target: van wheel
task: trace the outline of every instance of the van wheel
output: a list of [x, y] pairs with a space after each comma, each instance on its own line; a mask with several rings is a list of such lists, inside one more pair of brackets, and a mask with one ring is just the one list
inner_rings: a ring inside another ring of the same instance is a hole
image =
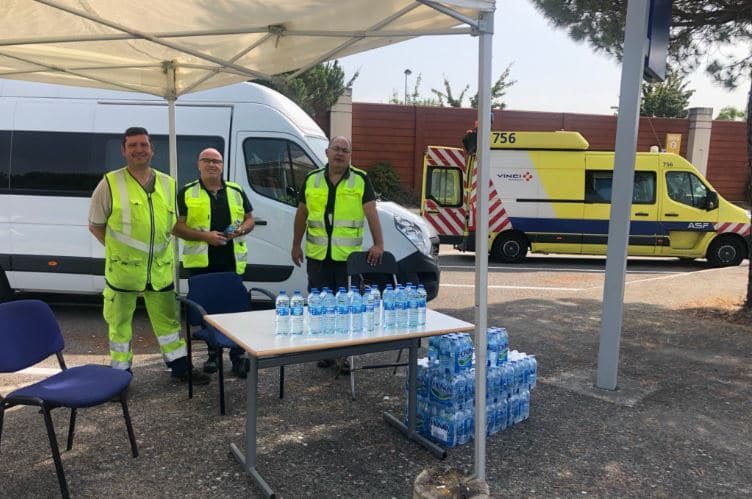
[[9, 284], [5, 271], [0, 268], [0, 303], [4, 302], [9, 301], [13, 298], [13, 292]]
[[503, 232], [497, 236], [493, 244], [491, 252], [492, 257], [496, 260], [505, 263], [518, 263], [524, 260], [528, 250], [528, 242], [524, 235], [517, 232]]
[[712, 241], [707, 251], [707, 259], [711, 266], [716, 267], [735, 266], [740, 264], [746, 256], [746, 252], [741, 240], [735, 237], [721, 236]]

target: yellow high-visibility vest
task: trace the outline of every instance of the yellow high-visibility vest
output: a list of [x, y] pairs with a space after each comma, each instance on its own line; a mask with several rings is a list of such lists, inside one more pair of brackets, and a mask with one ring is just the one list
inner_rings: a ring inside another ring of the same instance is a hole
[[[211, 202], [209, 193], [201, 187], [201, 183], [197, 180], [187, 184], [184, 197], [187, 210], [186, 225], [194, 230], [209, 231], [211, 226]], [[204, 268], [209, 266], [208, 253], [208, 243], [201, 241], [191, 241], [185, 240], [183, 246], [182, 261], [184, 268]], [[238, 221], [242, 223], [245, 217], [245, 212], [243, 204], [242, 189], [237, 183], [225, 182], [225, 187], [230, 215], [231, 223]], [[232, 240], [237, 273], [242, 276], [246, 267], [247, 247], [244, 237], [239, 236]]]
[[357, 172], [366, 173], [351, 166], [347, 178], [340, 181], [336, 187], [336, 194], [332, 224], [331, 239], [326, 230], [325, 215], [329, 192], [329, 187], [325, 177], [326, 173], [325, 168], [314, 171], [307, 177], [305, 187], [306, 206], [308, 211], [306, 243], [306, 256], [316, 260], [323, 260], [326, 256], [327, 248], [331, 242], [331, 258], [335, 261], [346, 261], [350, 253], [361, 250], [363, 238], [364, 221], [363, 196], [365, 189], [365, 179]]
[[105, 240], [105, 278], [107, 283], [117, 290], [134, 291], [143, 291], [149, 283], [154, 290], [165, 289], [173, 283], [173, 267], [172, 230], [176, 221], [175, 200], [176, 195], [175, 182], [171, 177], [155, 170], [154, 193], [147, 193], [125, 167], [105, 175], [112, 195], [112, 210], [107, 222]]

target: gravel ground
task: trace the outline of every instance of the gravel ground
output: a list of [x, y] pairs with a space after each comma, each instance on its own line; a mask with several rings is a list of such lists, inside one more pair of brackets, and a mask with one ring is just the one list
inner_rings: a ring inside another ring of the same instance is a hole
[[[627, 286], [618, 391], [609, 393], [592, 388], [598, 347], [601, 306], [598, 292], [537, 296], [507, 291], [489, 296], [489, 324], [508, 327], [512, 348], [537, 354], [540, 381], [532, 396], [530, 420], [487, 439], [487, 479], [493, 496], [566, 497], [589, 495], [604, 497], [650, 497], [752, 496], [752, 424], [752, 368], [749, 361], [752, 344], [751, 325], [730, 323], [727, 315], [707, 313], [700, 296], [714, 286], [705, 274], [696, 276], [699, 288], [669, 279], [652, 280], [644, 302]], [[135, 377], [131, 388], [130, 407], [141, 456], [132, 459], [119, 404], [79, 411], [74, 449], [62, 455], [72, 497], [260, 497], [258, 490], [229, 455], [229, 442], [243, 443], [245, 414], [245, 385], [227, 373], [227, 416], [219, 416], [217, 382], [198, 388], [190, 401], [185, 385], [170, 380], [158, 356], [143, 312], [137, 318]], [[411, 497], [412, 483], [421, 471], [439, 462], [428, 452], [406, 440], [382, 420], [382, 411], [401, 414], [404, 373], [393, 376], [390, 370], [372, 370], [358, 375], [359, 399], [351, 402], [347, 377], [335, 379], [333, 371], [306, 364], [287, 367], [285, 399], [279, 400], [277, 369], [263, 370], [259, 384], [258, 469], [283, 497]], [[6, 412], [1, 444], [0, 489], [5, 497], [55, 497], [60, 495], [42, 418], [31, 408], [16, 408]], [[95, 307], [54, 306], [67, 340], [66, 357], [70, 365], [91, 362], [108, 363], [101, 316]], [[473, 318], [472, 293], [461, 296], [442, 293], [431, 306], [471, 322]], [[473, 468], [473, 444], [451, 449], [445, 463], [468, 474]], [[0, 394], [36, 378], [34, 374], [0, 375]], [[747, 283], [743, 273], [723, 275], [724, 288], [738, 295]], [[68, 413], [57, 411], [55, 419], [59, 442], [64, 445]], [[393, 361], [395, 353], [371, 355], [372, 360]], [[447, 271], [444, 283], [456, 279]], [[196, 353], [199, 364], [205, 354]]]

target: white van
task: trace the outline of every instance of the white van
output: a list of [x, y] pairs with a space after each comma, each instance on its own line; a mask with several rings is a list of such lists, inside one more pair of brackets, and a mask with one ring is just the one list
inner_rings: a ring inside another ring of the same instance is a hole
[[[0, 80], [0, 301], [8, 299], [14, 290], [71, 293], [100, 293], [104, 286], [104, 249], [87, 230], [90, 194], [105, 172], [124, 166], [120, 150], [123, 131], [130, 126], [141, 126], [149, 130], [155, 150], [153, 166], [168, 173], [168, 118], [166, 101], [150, 95]], [[225, 178], [243, 186], [253, 206], [256, 228], [247, 236], [249, 261], [244, 278], [247, 285], [277, 291], [307, 288], [306, 270], [293, 265], [290, 255], [297, 190], [308, 172], [325, 164], [328, 139], [312, 119], [288, 98], [261, 85], [245, 83], [183, 96], [177, 101], [176, 117], [179, 187], [197, 177], [196, 158], [201, 149], [212, 146], [223, 152], [226, 161]], [[384, 234], [385, 249], [393, 253], [401, 268], [400, 279], [423, 283], [432, 299], [439, 291], [438, 236], [422, 218], [393, 203], [378, 202], [378, 212]], [[365, 230], [364, 249], [372, 244], [369, 230]]]

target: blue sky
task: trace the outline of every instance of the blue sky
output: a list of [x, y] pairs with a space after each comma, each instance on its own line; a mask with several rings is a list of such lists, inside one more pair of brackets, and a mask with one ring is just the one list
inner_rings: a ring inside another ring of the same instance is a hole
[[[497, 0], [493, 52], [493, 82], [497, 79], [508, 63], [513, 62], [511, 77], [518, 82], [506, 92], [505, 100], [508, 109], [521, 110], [604, 114], [613, 114], [612, 106], [617, 106], [621, 69], [615, 60], [603, 54], [596, 54], [590, 46], [573, 42], [563, 30], [553, 29], [528, 0]], [[388, 102], [395, 90], [401, 97], [404, 93], [405, 69], [413, 71], [408, 78], [408, 88], [411, 93], [417, 75], [422, 73], [421, 95], [429, 98], [431, 88], [443, 88], [443, 75], [447, 75], [453, 90], [459, 91], [470, 83], [470, 96], [477, 91], [477, 38], [462, 35], [416, 39], [341, 59], [347, 78], [360, 69], [360, 74], [353, 87], [353, 100], [357, 102]], [[745, 110], [749, 80], [744, 81], [735, 92], [727, 92], [701, 70], [691, 75], [688, 88], [696, 90], [689, 104], [693, 107], [713, 107], [715, 116], [720, 108], [729, 105]]]

